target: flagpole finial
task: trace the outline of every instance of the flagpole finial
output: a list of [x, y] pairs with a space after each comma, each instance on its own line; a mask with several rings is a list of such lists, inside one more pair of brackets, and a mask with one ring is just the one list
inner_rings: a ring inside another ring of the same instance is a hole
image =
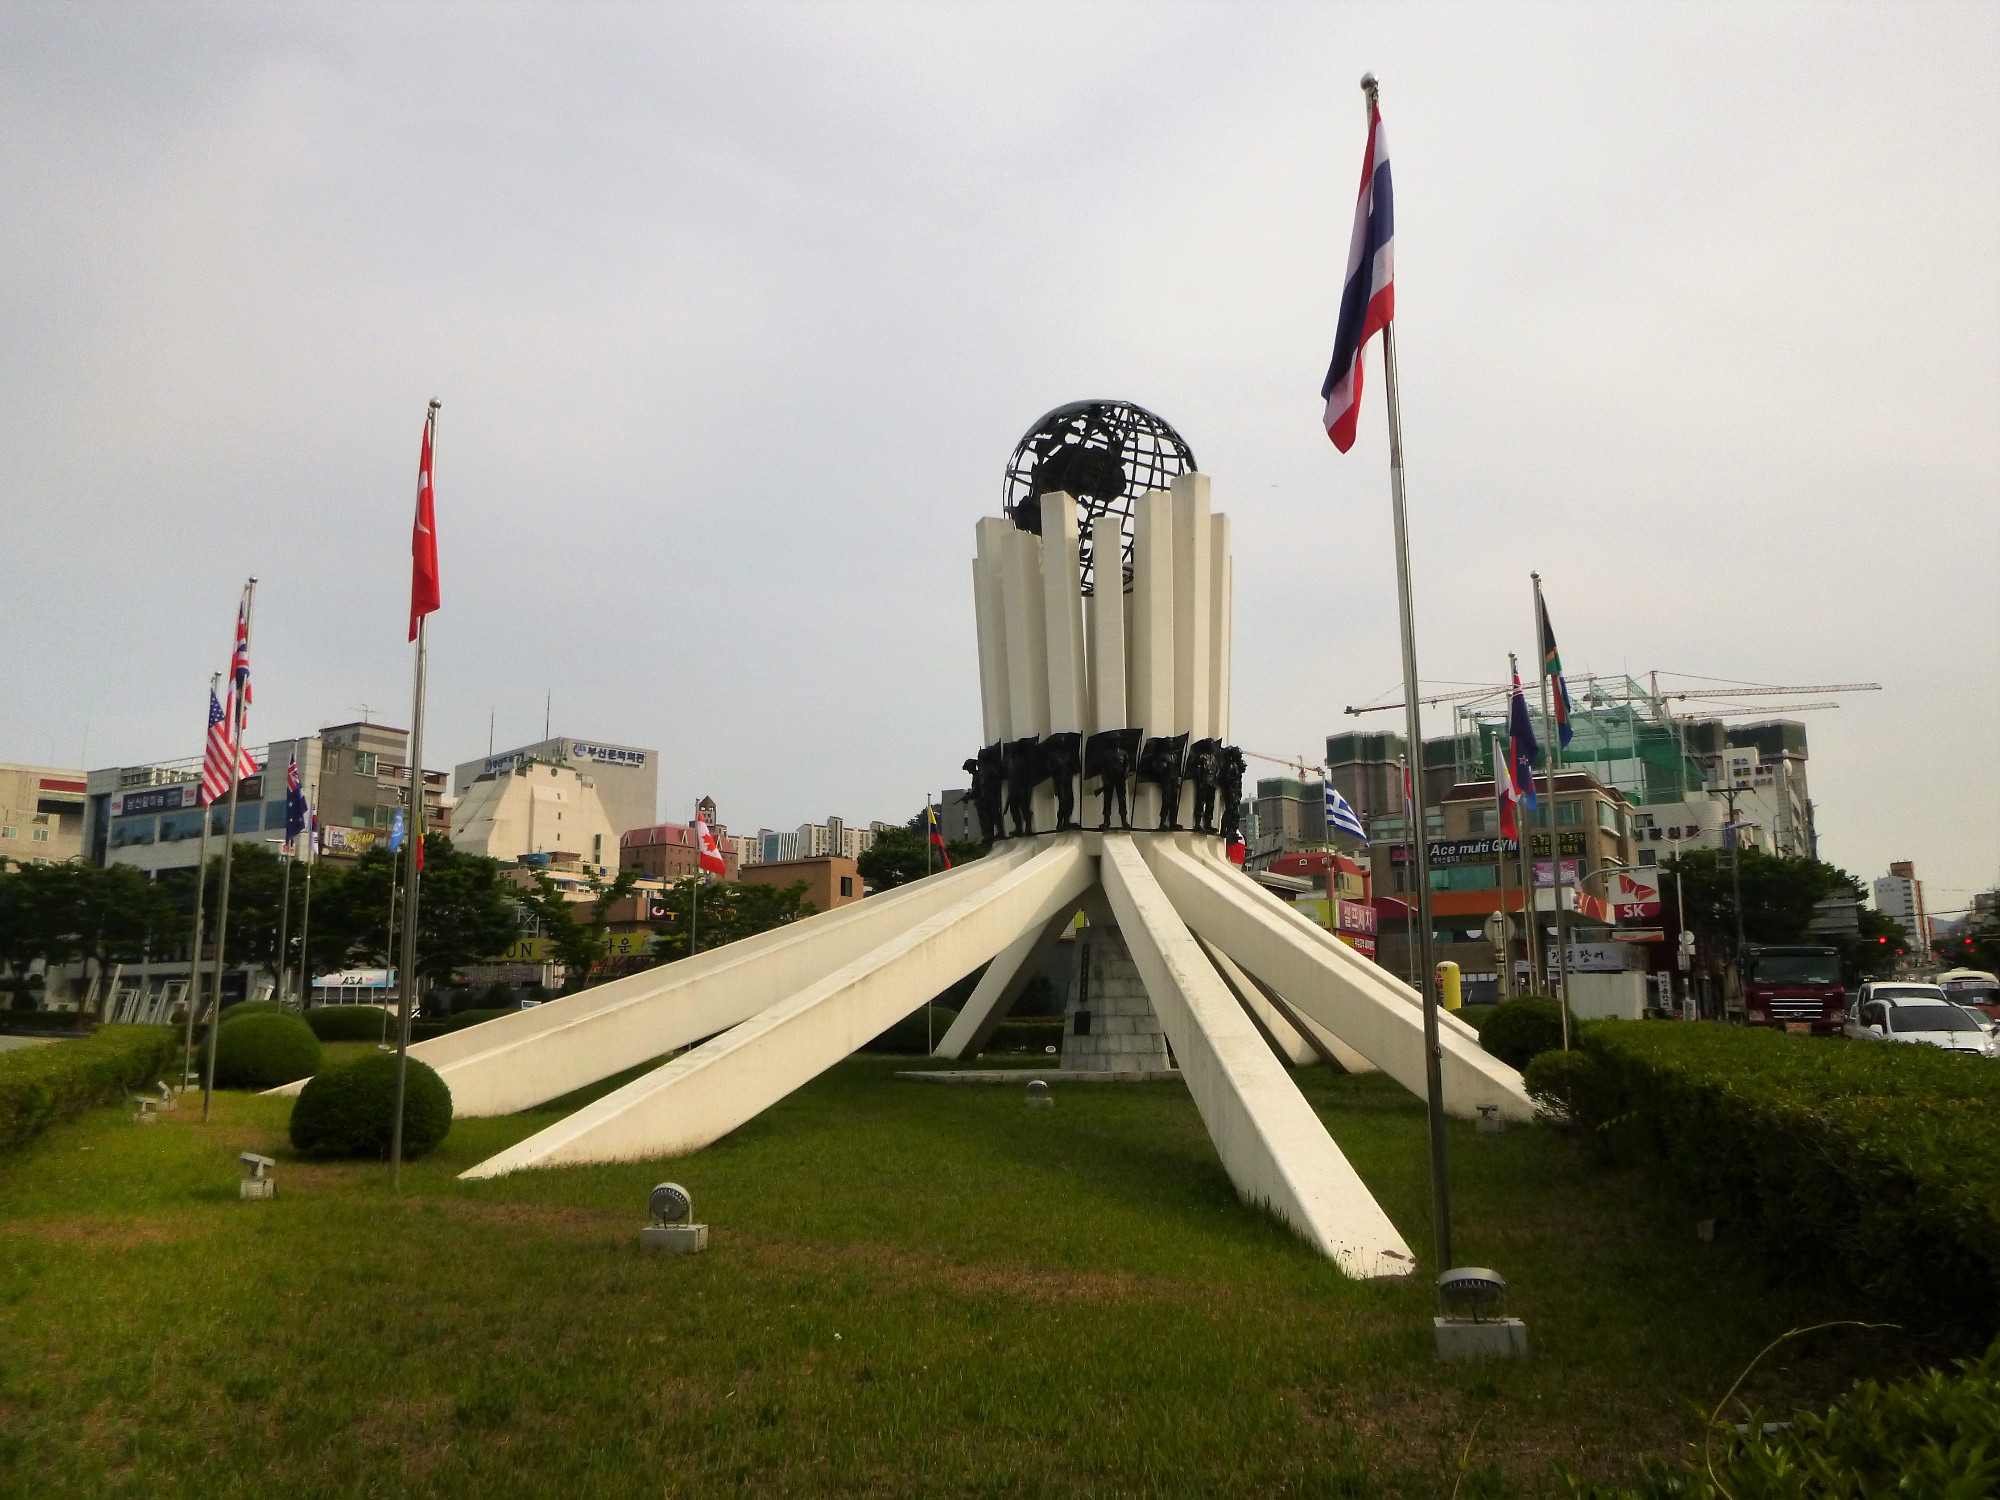
[[441, 408], [441, 401], [434, 398], [428, 402], [428, 409], [433, 412]]
[[1379, 82], [1376, 76], [1370, 71], [1363, 74], [1359, 85], [1367, 99], [1368, 104], [1372, 107], [1378, 102], [1379, 88]]

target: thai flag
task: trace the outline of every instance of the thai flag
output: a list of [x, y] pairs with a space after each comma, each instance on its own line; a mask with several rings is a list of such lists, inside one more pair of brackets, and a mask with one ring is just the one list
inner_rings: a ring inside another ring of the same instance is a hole
[[1538, 803], [1534, 787], [1534, 764], [1540, 753], [1540, 746], [1535, 734], [1518, 672], [1514, 676], [1509, 729], [1512, 770], [1515, 781], [1527, 806], [1532, 810], [1537, 809]]
[[936, 849], [946, 871], [953, 867], [947, 851], [945, 839], [938, 824], [935, 807], [928, 805], [926, 810], [929, 844]]
[[1394, 314], [1393, 206], [1389, 160], [1378, 107], [1371, 107], [1368, 139], [1331, 363], [1321, 394], [1325, 400], [1324, 425], [1335, 447], [1344, 454], [1353, 445], [1362, 387], [1362, 352], [1367, 340], [1391, 321]]

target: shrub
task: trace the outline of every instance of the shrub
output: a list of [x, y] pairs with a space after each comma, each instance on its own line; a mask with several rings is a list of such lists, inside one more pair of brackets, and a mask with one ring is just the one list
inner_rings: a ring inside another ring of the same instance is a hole
[[305, 1020], [316, 1036], [323, 1042], [350, 1041], [379, 1041], [383, 1038], [387, 1014], [383, 1007], [359, 1005], [316, 1007], [306, 1013]]
[[494, 1009], [518, 1009], [518, 1004], [512, 987], [504, 983], [496, 982], [487, 986], [480, 999], [485, 1008]]
[[1484, 1050], [1516, 1069], [1524, 1069], [1537, 1055], [1561, 1048], [1563, 1039], [1561, 1010], [1557, 1001], [1549, 997], [1531, 996], [1505, 1002], [1495, 1007], [1480, 1026], [1479, 1035]]
[[1040, 1056], [1049, 1045], [1060, 1049], [1066, 1023], [1065, 1018], [1061, 1015], [1050, 1017], [1026, 1017], [1012, 1016], [1001, 1022], [984, 1050], [991, 1054], [1024, 1053]]
[[180, 1040], [171, 1028], [160, 1026], [104, 1026], [90, 1036], [0, 1053], [0, 1146], [18, 1145], [54, 1122], [102, 1102], [118, 1099], [129, 1089], [149, 1086], [164, 1075]]
[[232, 1020], [253, 1015], [295, 1015], [296, 1013], [274, 1001], [259, 1001], [255, 1002], [240, 1002], [224, 1006], [221, 1018], [225, 1024]]
[[872, 1052], [922, 1055], [928, 1053], [925, 1009], [930, 1011], [929, 1036], [932, 1041], [942, 1038], [959, 1013], [955, 1009], [932, 1005], [919, 1008], [893, 1025], [868, 1043], [863, 1050]]
[[1712, 1457], [1692, 1457], [1681, 1474], [1649, 1473], [1637, 1487], [1607, 1488], [1568, 1481], [1566, 1493], [1572, 1500], [1792, 1500], [1810, 1496], [1967, 1496], [2000, 1492], [2000, 1446], [1992, 1436], [2000, 1430], [2000, 1342], [1977, 1361], [1957, 1361], [1955, 1372], [1934, 1371], [1887, 1384], [1861, 1380], [1825, 1413], [1789, 1413], [1790, 1427], [1767, 1434], [1755, 1418], [1738, 1434], [1731, 1415], [1718, 1422], [1711, 1436]]
[[[386, 1159], [390, 1151], [397, 1061], [393, 1055], [377, 1054], [315, 1076], [301, 1093], [291, 1115], [290, 1136], [293, 1146], [306, 1154]], [[451, 1125], [452, 1103], [448, 1087], [435, 1071], [413, 1057], [406, 1060], [403, 1154], [411, 1160], [426, 1153], [444, 1139]]]
[[1916, 1046], [1862, 1045], [1751, 1028], [1654, 1021], [1589, 1023], [1580, 1034], [1592, 1085], [1578, 1112], [1616, 1155], [1663, 1162], [1685, 1187], [1787, 1278], [1812, 1272], [1847, 1285], [1880, 1307], [1919, 1325], [1970, 1331], [1985, 1340], [2000, 1326], [2000, 1170], [2000, 1068], [1989, 1060]]
[[295, 1015], [258, 1013], [238, 1017], [226, 1013], [215, 1039], [214, 1083], [220, 1088], [266, 1089], [307, 1077], [318, 1071], [322, 1060], [320, 1043], [310, 1027]]

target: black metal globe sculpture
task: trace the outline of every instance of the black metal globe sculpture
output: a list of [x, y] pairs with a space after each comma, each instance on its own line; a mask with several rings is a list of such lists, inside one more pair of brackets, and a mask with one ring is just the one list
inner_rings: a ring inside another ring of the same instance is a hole
[[1132, 563], [1132, 516], [1135, 499], [1149, 490], [1167, 488], [1174, 477], [1197, 468], [1190, 446], [1165, 420], [1142, 408], [1123, 401], [1091, 400], [1062, 405], [1043, 416], [1021, 440], [1008, 463], [1003, 486], [1003, 513], [1022, 529], [1041, 534], [1042, 496], [1056, 492], [1070, 493], [1077, 505], [1082, 564], [1082, 592], [1094, 592], [1095, 561], [1116, 542], [1120, 588], [1129, 587]]

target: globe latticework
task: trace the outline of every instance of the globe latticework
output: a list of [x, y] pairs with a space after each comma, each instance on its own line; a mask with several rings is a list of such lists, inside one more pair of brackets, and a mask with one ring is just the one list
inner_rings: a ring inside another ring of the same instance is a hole
[[1054, 492], [1070, 493], [1078, 507], [1083, 593], [1094, 592], [1095, 559], [1116, 540], [1120, 587], [1129, 586], [1132, 563], [1133, 511], [1135, 499], [1150, 490], [1167, 488], [1175, 476], [1196, 470], [1195, 458], [1186, 442], [1165, 420], [1142, 408], [1123, 401], [1093, 400], [1066, 404], [1044, 415], [1020, 441], [1007, 466], [1003, 488], [1003, 512], [1024, 530], [1041, 533], [1041, 496]]

